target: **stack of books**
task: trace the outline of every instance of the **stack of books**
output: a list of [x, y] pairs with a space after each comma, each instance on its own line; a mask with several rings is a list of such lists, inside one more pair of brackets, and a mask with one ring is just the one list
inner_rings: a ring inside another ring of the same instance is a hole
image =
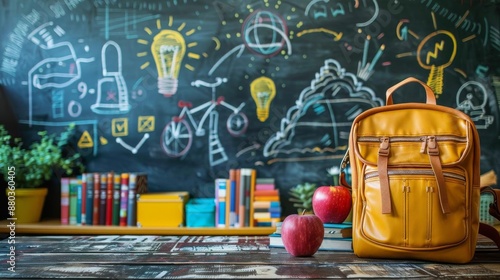
[[256, 226], [274, 226], [281, 221], [281, 209], [280, 196], [279, 189], [275, 188], [274, 178], [257, 178], [255, 187], [253, 203], [254, 213], [253, 218]]
[[61, 225], [95, 225], [118, 226], [137, 226], [137, 195], [142, 194], [147, 192], [147, 174], [134, 172], [126, 173], [102, 172], [95, 172], [93, 173], [85, 173], [76, 177], [65, 177], [61, 178]]
[[[319, 250], [330, 251], [352, 251], [352, 223], [345, 222], [340, 224], [324, 224], [324, 238]], [[284, 248], [283, 242], [281, 236], [281, 227], [282, 223], [281, 222], [276, 225], [276, 231], [269, 236], [270, 242], [269, 248]]]

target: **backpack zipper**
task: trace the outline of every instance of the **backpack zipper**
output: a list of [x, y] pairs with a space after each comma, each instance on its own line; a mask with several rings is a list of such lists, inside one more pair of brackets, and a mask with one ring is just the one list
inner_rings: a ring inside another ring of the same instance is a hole
[[420, 153], [425, 153], [428, 143], [428, 138], [433, 137], [437, 142], [446, 141], [451, 141], [458, 142], [467, 143], [467, 138], [465, 137], [450, 135], [440, 135], [436, 136], [400, 136], [390, 137], [362, 136], [358, 137], [358, 142], [381, 142], [388, 138], [390, 143], [395, 142], [422, 142]]
[[[411, 170], [388, 170], [388, 175], [427, 175], [432, 176], [434, 175], [434, 171], [430, 170], [419, 170], [413, 169]], [[466, 181], [465, 176], [450, 172], [443, 172], [444, 177], [452, 178], [463, 181]], [[365, 180], [378, 176], [378, 171], [373, 171], [365, 174]]]
[[[392, 137], [389, 137], [389, 141], [392, 142], [426, 142], [427, 136], [396, 136]], [[449, 141], [462, 142], [466, 143], [468, 138], [464, 137], [451, 135], [438, 135], [434, 137], [438, 141]], [[362, 136], [358, 137], [358, 142], [380, 142], [386, 137], [366, 136]]]

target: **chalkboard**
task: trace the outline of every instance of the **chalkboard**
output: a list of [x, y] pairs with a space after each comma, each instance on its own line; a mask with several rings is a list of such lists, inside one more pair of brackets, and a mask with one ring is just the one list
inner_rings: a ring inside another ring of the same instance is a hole
[[[18, 126], [27, 139], [33, 138], [39, 130], [59, 131], [70, 123], [76, 123], [75, 148], [83, 155], [88, 172], [118, 172], [141, 171], [148, 173], [150, 192], [186, 190], [194, 197], [213, 197], [215, 178], [227, 177], [230, 168], [256, 168], [259, 177], [273, 177], [281, 191], [285, 214], [294, 211], [288, 203], [288, 189], [300, 183], [332, 184], [332, 179], [326, 169], [338, 166], [346, 150], [350, 126], [355, 116], [369, 108], [385, 105], [385, 89], [409, 76], [422, 80], [434, 89], [439, 104], [459, 109], [470, 115], [479, 129], [483, 151], [482, 171], [494, 170], [500, 175], [500, 128], [499, 124], [500, 84], [500, 46], [499, 1], [376, 0], [246, 1], [178, 0], [166, 1], [112, 0], [7, 0], [0, 3], [0, 82], [14, 110]], [[395, 102], [423, 102], [423, 90], [410, 84], [407, 89], [396, 94]]]

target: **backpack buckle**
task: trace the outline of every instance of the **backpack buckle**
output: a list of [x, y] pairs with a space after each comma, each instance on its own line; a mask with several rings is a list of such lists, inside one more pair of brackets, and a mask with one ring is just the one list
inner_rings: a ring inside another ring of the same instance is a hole
[[389, 151], [390, 143], [389, 137], [383, 137], [380, 139], [381, 141], [378, 153], [381, 156], [387, 156], [389, 155]]
[[428, 136], [427, 139], [427, 151], [429, 155], [435, 156], [439, 155], [439, 151], [435, 136]]

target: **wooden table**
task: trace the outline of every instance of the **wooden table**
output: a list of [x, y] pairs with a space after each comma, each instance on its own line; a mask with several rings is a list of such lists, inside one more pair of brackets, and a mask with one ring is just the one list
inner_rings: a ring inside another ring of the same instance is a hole
[[[269, 248], [269, 240], [267, 236], [162, 236], [128, 235], [76, 236], [60, 236], [15, 236], [15, 244], [8, 244], [8, 239], [0, 240], [0, 278], [101, 278], [122, 279], [126, 278], [145, 279], [186, 279], [200, 278], [227, 279], [266, 278], [271, 279], [294, 278], [390, 278], [394, 279], [409, 278], [425, 279], [432, 278], [467, 278], [500, 279], [500, 254], [487, 239], [480, 238], [476, 255], [470, 264], [458, 265], [407, 260], [362, 259], [354, 256], [352, 252], [320, 251], [312, 257], [302, 258], [292, 257], [282, 248]], [[10, 271], [9, 254], [15, 254], [15, 272]], [[16, 246], [13, 251], [9, 246]]]

